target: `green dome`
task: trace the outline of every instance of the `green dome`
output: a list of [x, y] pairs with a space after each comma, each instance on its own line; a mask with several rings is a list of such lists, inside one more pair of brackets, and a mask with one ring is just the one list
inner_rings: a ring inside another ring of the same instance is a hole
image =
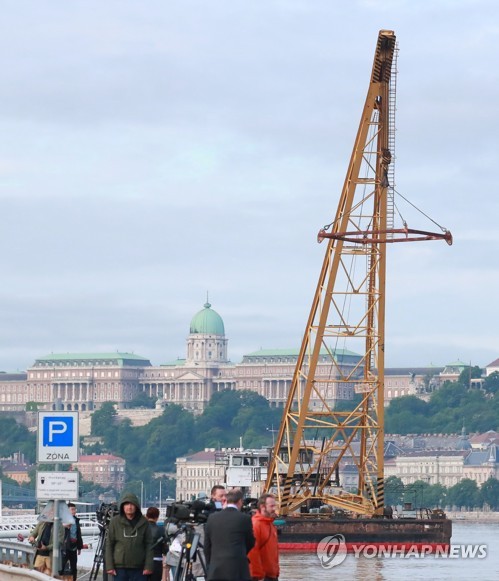
[[224, 324], [222, 319], [218, 313], [211, 309], [211, 304], [207, 302], [204, 306], [204, 309], [200, 311], [192, 318], [190, 326], [190, 333], [220, 335], [225, 335]]

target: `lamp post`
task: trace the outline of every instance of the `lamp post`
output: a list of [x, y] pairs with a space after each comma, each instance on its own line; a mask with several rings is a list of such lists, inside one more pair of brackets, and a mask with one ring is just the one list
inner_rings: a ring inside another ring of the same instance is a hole
[[274, 428], [273, 424], [271, 424], [271, 428], [266, 428], [266, 430], [272, 433], [272, 442], [273, 449], [275, 446], [275, 433], [279, 432], [277, 431], [279, 430], [274, 430]]

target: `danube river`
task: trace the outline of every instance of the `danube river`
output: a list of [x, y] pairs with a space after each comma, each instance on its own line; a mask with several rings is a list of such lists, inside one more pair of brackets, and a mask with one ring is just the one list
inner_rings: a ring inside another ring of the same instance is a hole
[[453, 522], [452, 545], [470, 544], [487, 546], [487, 556], [483, 558], [439, 558], [432, 556], [402, 558], [398, 556], [394, 557], [357, 557], [350, 553], [342, 563], [331, 569], [323, 569], [316, 554], [283, 554], [281, 560], [281, 581], [302, 581], [307, 578], [317, 581], [343, 578], [357, 581], [399, 581], [404, 578], [413, 581], [429, 581], [438, 580], [467, 581], [476, 578], [482, 581], [499, 581], [499, 524], [486, 523], [488, 524]]
[[[466, 581], [476, 578], [480, 581], [499, 581], [499, 524], [491, 523], [486, 524], [454, 521], [452, 543], [455, 549], [457, 545], [486, 545], [487, 556], [483, 558], [447, 558], [431, 556], [418, 557], [414, 555], [404, 559], [398, 555], [394, 557], [374, 557], [347, 555], [342, 563], [330, 569], [323, 568], [316, 554], [287, 553], [281, 554], [281, 570], [280, 581], [302, 581], [307, 578], [316, 581], [339, 579], [347, 579], [353, 581], [399, 581], [404, 578], [413, 581], [431, 581], [435, 580]], [[89, 551], [83, 551], [80, 560], [81, 566], [91, 567], [94, 555]], [[483, 553], [483, 549], [477, 554]]]

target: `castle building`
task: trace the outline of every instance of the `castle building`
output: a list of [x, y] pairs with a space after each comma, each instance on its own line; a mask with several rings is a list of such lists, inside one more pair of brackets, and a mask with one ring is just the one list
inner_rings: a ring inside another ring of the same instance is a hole
[[151, 365], [149, 360], [133, 354], [116, 352], [118, 353], [84, 354], [53, 354], [37, 359], [32, 367], [28, 369], [27, 384], [29, 401], [40, 402], [53, 402], [60, 400], [64, 410], [79, 410], [83, 411], [97, 409], [106, 401], [116, 401], [123, 407], [136, 396], [139, 390], [139, 379], [146, 368]]
[[[57, 399], [65, 410], [92, 411], [107, 401], [115, 401], [120, 409], [127, 409], [131, 401], [142, 392], [154, 398], [162, 405], [177, 404], [195, 413], [201, 413], [214, 393], [227, 389], [240, 390], [251, 390], [265, 397], [273, 407], [283, 407], [287, 399], [299, 353], [298, 349], [263, 349], [244, 355], [240, 363], [231, 363], [228, 354], [228, 341], [223, 320], [207, 301], [203, 308], [192, 317], [187, 338], [185, 358], [155, 366], [147, 358], [129, 353], [78, 353], [51, 354], [37, 359], [27, 372], [14, 374], [0, 373], [0, 411], [23, 411], [31, 405], [53, 410]], [[325, 351], [321, 353], [317, 368], [316, 385], [323, 388], [321, 400], [314, 391], [310, 404], [320, 409], [325, 403], [332, 408], [337, 401], [353, 399], [356, 379], [362, 372], [360, 362], [361, 356], [348, 350], [330, 349], [336, 360], [334, 368], [340, 367], [346, 377], [353, 369], [351, 384], [336, 382], [330, 355]], [[385, 400], [413, 393], [418, 395], [437, 388], [444, 379], [457, 379], [462, 367], [453, 364], [452, 368], [385, 369]]]
[[[229, 361], [227, 353], [227, 342], [223, 320], [211, 307], [209, 302], [193, 317], [187, 342], [187, 358], [157, 367], [152, 366], [144, 371], [139, 382], [143, 391], [151, 397], [163, 399], [165, 403], [179, 404], [195, 413], [201, 413], [213, 394], [225, 389], [252, 390], [269, 400], [271, 407], [283, 407], [287, 399], [299, 353], [298, 349], [260, 350], [243, 356], [243, 361], [235, 365]], [[354, 381], [350, 384], [334, 384], [324, 381], [324, 398], [329, 405], [334, 406], [335, 401], [352, 399], [354, 394]], [[350, 351], [338, 349], [333, 352], [340, 367], [354, 369], [360, 361], [360, 356]], [[330, 356], [325, 352], [321, 355], [318, 367], [318, 375], [330, 380], [332, 371]], [[311, 405], [322, 406], [323, 402], [315, 395]]]

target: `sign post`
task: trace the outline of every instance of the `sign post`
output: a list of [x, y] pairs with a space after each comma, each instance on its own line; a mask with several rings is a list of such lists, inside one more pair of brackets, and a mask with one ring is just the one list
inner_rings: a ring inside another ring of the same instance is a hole
[[37, 471], [36, 496], [38, 500], [78, 500], [79, 496], [79, 472], [53, 472]]
[[78, 412], [69, 412], [53, 411], [51, 412], [38, 412], [38, 430], [37, 453], [37, 462], [42, 463], [52, 463], [54, 464], [63, 462], [72, 463], [78, 461], [79, 453], [79, 443]]
[[[37, 452], [37, 463], [53, 463], [57, 472], [59, 463], [68, 463], [77, 462], [79, 457], [79, 431], [78, 412], [50, 411], [52, 412], [40, 411], [38, 415]], [[54, 518], [52, 534], [53, 538], [52, 571], [54, 575], [58, 574], [61, 561], [60, 556], [59, 533], [61, 525], [59, 513], [59, 503], [62, 493], [55, 490], [58, 485], [65, 487], [71, 499], [78, 498], [78, 478], [72, 473], [69, 479], [62, 475], [66, 475], [70, 473], [56, 472], [37, 472], [37, 499], [54, 500]], [[44, 498], [49, 492], [53, 494], [48, 498]], [[62, 499], [69, 498], [63, 495]], [[76, 493], [73, 489], [76, 485]]]

